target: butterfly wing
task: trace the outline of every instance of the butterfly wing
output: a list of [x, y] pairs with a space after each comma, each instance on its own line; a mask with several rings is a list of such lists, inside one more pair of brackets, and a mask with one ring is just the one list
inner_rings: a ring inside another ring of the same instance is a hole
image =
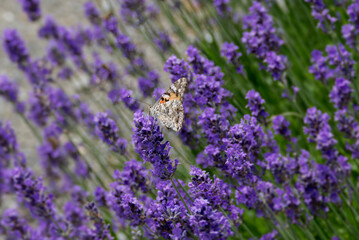
[[182, 128], [183, 121], [184, 117], [183, 104], [182, 106], [183, 101], [183, 97], [187, 84], [187, 78], [181, 78], [171, 85], [169, 89], [167, 90], [150, 110], [151, 115], [156, 118], [157, 118], [161, 125], [164, 125], [166, 128], [171, 129], [177, 132]]
[[165, 94], [167, 93], [169, 94], [173, 93], [177, 95], [175, 96], [180, 96], [182, 100], [185, 90], [186, 90], [187, 82], [188, 82], [186, 78], [180, 78], [170, 86], [168, 90], [167, 90]]
[[160, 110], [157, 118], [161, 124], [165, 126], [166, 128], [171, 129], [177, 132], [182, 128], [182, 127], [184, 116], [183, 106], [181, 101], [177, 100], [174, 100], [160, 105], [165, 107], [160, 108]]

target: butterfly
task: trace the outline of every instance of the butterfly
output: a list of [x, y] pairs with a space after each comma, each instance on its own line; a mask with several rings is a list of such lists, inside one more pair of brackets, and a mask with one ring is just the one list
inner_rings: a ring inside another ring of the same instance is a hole
[[180, 78], [169, 87], [169, 88], [161, 97], [150, 109], [150, 115], [158, 120], [160, 124], [164, 126], [169, 129], [171, 129], [177, 132], [182, 128], [184, 117], [183, 100], [183, 96], [186, 89], [187, 83], [188, 82], [186, 78]]

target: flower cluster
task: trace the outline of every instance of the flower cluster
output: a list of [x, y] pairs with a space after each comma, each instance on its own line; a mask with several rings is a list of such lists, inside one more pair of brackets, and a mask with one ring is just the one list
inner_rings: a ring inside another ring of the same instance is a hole
[[137, 100], [131, 97], [132, 91], [123, 88], [121, 89], [116, 89], [112, 90], [108, 93], [108, 97], [111, 101], [114, 104], [118, 103], [122, 101], [128, 109], [129, 108], [131, 111], [136, 112], [139, 108], [139, 104]]
[[[356, 78], [357, 40], [359, 21], [359, 1], [336, 1], [328, 8], [322, 0], [305, 0], [308, 4], [287, 1], [285, 5], [274, 1], [234, 1], [226, 0], [160, 1], [130, 0], [110, 1], [110, 5], [86, 1], [82, 11], [89, 22], [66, 27], [47, 15], [39, 27], [38, 36], [44, 43], [44, 50], [33, 55], [18, 31], [14, 29], [5, 29], [2, 40], [4, 51], [21, 76], [10, 72], [0, 76], [0, 102], [13, 106], [14, 114], [7, 114], [8, 108], [1, 108], [0, 113], [17, 124], [14, 129], [8, 120], [0, 120], [0, 239], [92, 239], [269, 239], [347, 239], [357, 232], [358, 186], [356, 161], [359, 157], [358, 90]], [[175, 99], [183, 104], [183, 123], [178, 134], [160, 126], [174, 113], [169, 103]], [[39, 0], [18, 0], [30, 23], [40, 20], [43, 12]], [[164, 95], [161, 66], [173, 83], [180, 78], [187, 78], [185, 93], [179, 97], [172, 84], [169, 96]], [[165, 113], [157, 119], [145, 113], [140, 102], [156, 97], [157, 103], [168, 108], [168, 117]], [[272, 95], [278, 92], [275, 88], [284, 88], [282, 98]], [[310, 10], [320, 29], [316, 32]], [[258, 67], [272, 75], [257, 73]], [[342, 33], [335, 31], [335, 27], [341, 27]], [[298, 85], [303, 89], [297, 97]], [[316, 81], [311, 81], [309, 74], [313, 74]]]
[[143, 24], [146, 20], [147, 16], [146, 15], [146, 4], [145, 6], [146, 1], [144, 0], [137, 0], [133, 1], [129, 0], [121, 0], [121, 15], [125, 22], [135, 25], [135, 26]]
[[23, 113], [25, 110], [25, 104], [19, 100], [19, 96], [18, 98], [19, 93], [18, 84], [15, 82], [11, 80], [5, 75], [0, 75], [0, 96], [1, 96], [14, 105], [15, 109], [20, 113]]
[[96, 125], [95, 131], [96, 133], [103, 142], [110, 146], [112, 150], [121, 154], [125, 154], [126, 150], [127, 142], [125, 139], [119, 137], [119, 133], [118, 132], [119, 130], [115, 122], [115, 121], [110, 118], [109, 118], [107, 113], [99, 113], [95, 116], [94, 121]]
[[4, 212], [0, 225], [0, 229], [3, 228], [6, 234], [9, 239], [13, 238], [14, 239], [18, 238], [25, 239], [37, 239], [40, 237], [37, 232], [32, 229], [28, 224], [25, 219], [21, 218], [19, 214], [16, 209], [8, 209]]
[[263, 105], [265, 102], [265, 100], [261, 98], [260, 94], [254, 90], [251, 90], [247, 92], [246, 99], [248, 99], [248, 105], [245, 107], [248, 107], [251, 112], [252, 115], [257, 118], [260, 122], [264, 123], [266, 119], [269, 114], [264, 110], [264, 106]]
[[357, 42], [357, 36], [359, 32], [357, 29], [359, 22], [359, 3], [357, 2], [353, 2], [352, 4], [348, 6], [347, 11], [349, 18], [350, 23], [342, 26], [342, 29], [341, 29], [343, 37], [346, 41], [346, 42], [352, 49], [356, 48]]
[[170, 159], [169, 155], [170, 151], [170, 146], [168, 141], [162, 143], [164, 139], [156, 120], [152, 117], [144, 115], [142, 111], [136, 111], [134, 118], [134, 134], [132, 140], [136, 151], [144, 161], [150, 162], [154, 167], [153, 171], [154, 176], [164, 180], [171, 178], [174, 174], [176, 170], [178, 164], [178, 160], [176, 158], [174, 161]]
[[334, 24], [337, 20], [336, 18], [331, 16], [328, 9], [326, 7], [323, 0], [305, 0], [305, 2], [307, 2], [311, 4], [312, 12], [313, 17], [317, 20], [319, 21], [317, 26], [323, 30], [324, 32], [328, 32], [330, 30], [334, 30]]
[[223, 17], [223, 16], [227, 16], [226, 15], [231, 13], [232, 9], [229, 5], [230, 0], [214, 0], [214, 2], [213, 4], [216, 9], [218, 14]]
[[277, 35], [276, 30], [273, 25], [273, 21], [272, 16], [268, 15], [267, 10], [260, 2], [254, 1], [252, 6], [250, 7], [249, 12], [250, 14], [243, 19], [244, 27], [247, 31], [243, 33], [242, 42], [247, 46], [247, 52], [255, 55], [259, 59], [266, 63], [266, 67], [267, 71], [271, 73], [274, 80], [281, 80], [282, 75], [286, 68], [287, 57], [283, 56], [278, 53], [281, 45], [284, 43]]
[[238, 74], [239, 73], [243, 74], [243, 67], [240, 63], [239, 58], [243, 55], [239, 52], [237, 52], [238, 48], [234, 43], [229, 43], [225, 42], [222, 46], [221, 55], [222, 56], [226, 58], [228, 62], [232, 63], [235, 67]]
[[335, 108], [340, 109], [347, 108], [348, 105], [352, 100], [351, 94], [353, 91], [350, 86], [350, 82], [346, 80], [343, 78], [337, 78], [334, 86], [329, 96], [330, 96], [331, 100], [334, 104]]
[[174, 82], [180, 78], [184, 78], [182, 77], [188, 78], [187, 64], [183, 59], [181, 60], [176, 57], [177, 56], [172, 55], [166, 62], [164, 66], [164, 71], [170, 73], [171, 77], [171, 81]]
[[166, 52], [170, 49], [172, 45], [172, 41], [169, 36], [169, 35], [163, 32], [159, 32], [157, 37], [154, 38], [154, 41], [161, 51]]
[[38, 20], [41, 16], [40, 1], [38, 0], [21, 0], [20, 2], [22, 5], [23, 10], [27, 15], [30, 21], [34, 21]]
[[337, 78], [342, 77], [346, 78], [350, 80], [355, 77], [354, 66], [354, 62], [351, 58], [351, 54], [347, 51], [343, 45], [339, 44], [340, 45], [328, 45], [326, 48], [327, 56], [325, 57], [321, 51], [315, 50], [312, 53], [311, 61], [313, 65], [309, 66], [309, 72], [313, 74], [316, 80], [318, 80], [326, 84], [330, 78]]
[[8, 29], [4, 31], [3, 40], [3, 46], [10, 60], [15, 63], [21, 68], [25, 68], [28, 63], [29, 57], [28, 51], [26, 46], [17, 30]]
[[217, 210], [214, 210], [206, 199], [199, 198], [194, 201], [191, 211], [194, 214], [190, 216], [189, 223], [193, 226], [194, 230], [193, 230], [195, 234], [201, 238], [206, 239], [225, 239], [229, 237], [229, 236], [233, 234], [230, 224], [227, 218], [222, 213]]

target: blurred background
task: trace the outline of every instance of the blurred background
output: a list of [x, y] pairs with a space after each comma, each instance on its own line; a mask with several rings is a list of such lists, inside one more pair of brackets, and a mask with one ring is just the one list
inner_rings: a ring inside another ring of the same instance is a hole
[[[43, 23], [43, 21], [30, 22], [27, 17], [18, 1], [16, 0], [0, 0], [0, 32], [2, 33], [6, 28], [17, 29], [20, 33], [27, 45], [30, 55], [35, 58], [43, 56], [46, 52], [46, 41], [38, 37], [38, 29]], [[74, 23], [81, 24], [85, 23], [88, 24], [83, 13], [83, 4], [87, 1], [83, 0], [78, 0], [74, 1], [70, 0], [47, 0], [45, 1], [41, 1], [43, 16], [50, 15], [58, 21], [58, 23], [64, 26], [73, 26]], [[31, 166], [31, 162], [37, 155], [37, 150], [36, 146], [38, 143], [34, 141], [34, 137], [30, 130], [13, 110], [13, 108], [10, 104], [6, 104], [5, 100], [1, 98], [0, 101], [0, 115], [3, 119], [7, 119], [16, 127], [16, 131], [20, 147], [28, 157]], [[26, 99], [24, 89], [30, 89], [22, 71], [18, 70], [17, 66], [11, 62], [4, 51], [3, 46], [0, 49], [0, 74], [5, 74], [19, 83], [21, 89], [20, 94], [20, 99]], [[37, 165], [38, 169], [41, 166]]]

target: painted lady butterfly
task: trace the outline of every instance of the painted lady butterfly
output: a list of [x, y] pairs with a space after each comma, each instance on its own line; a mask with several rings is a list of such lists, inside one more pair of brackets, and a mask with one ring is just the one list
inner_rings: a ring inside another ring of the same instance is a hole
[[157, 119], [162, 126], [163, 124], [166, 128], [171, 129], [177, 132], [182, 128], [184, 117], [184, 112], [182, 102], [183, 104], [183, 96], [188, 82], [186, 78], [180, 78], [170, 86], [170, 87], [152, 107], [150, 107], [150, 115]]

